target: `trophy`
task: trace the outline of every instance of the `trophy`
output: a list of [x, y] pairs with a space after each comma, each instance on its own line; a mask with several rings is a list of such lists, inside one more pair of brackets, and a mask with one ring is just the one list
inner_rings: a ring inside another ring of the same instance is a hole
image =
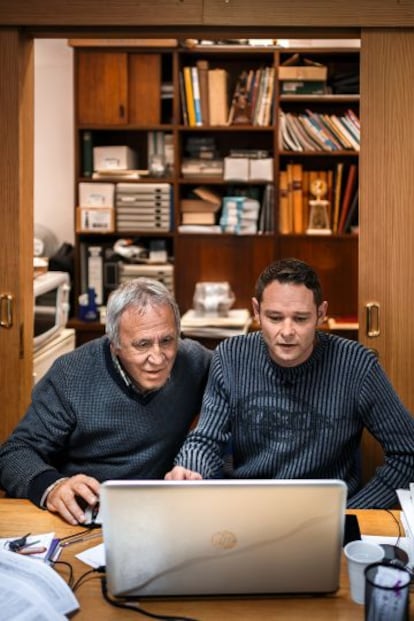
[[327, 192], [327, 184], [323, 179], [317, 178], [311, 184], [310, 189], [311, 193], [315, 198], [309, 201], [310, 211], [309, 225], [306, 231], [307, 234], [333, 234], [329, 224], [329, 217], [328, 213], [329, 201], [323, 198]]

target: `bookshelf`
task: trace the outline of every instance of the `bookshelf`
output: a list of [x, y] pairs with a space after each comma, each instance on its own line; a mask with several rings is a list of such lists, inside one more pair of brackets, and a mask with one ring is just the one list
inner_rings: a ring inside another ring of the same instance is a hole
[[[295, 116], [306, 114], [344, 116], [349, 110], [359, 118], [359, 49], [333, 48], [292, 49], [239, 46], [151, 47], [85, 47], [79, 40], [75, 46], [75, 124], [77, 209], [79, 205], [79, 184], [114, 184], [114, 225], [108, 230], [77, 230], [76, 238], [75, 298], [84, 291], [92, 277], [102, 286], [102, 304], [123, 275], [120, 266], [131, 263], [130, 259], [114, 254], [113, 246], [120, 239], [130, 239], [147, 260], [155, 250], [171, 264], [173, 274], [170, 283], [183, 314], [191, 307], [196, 281], [229, 281], [236, 297], [235, 308], [249, 308], [255, 281], [260, 271], [271, 261], [283, 256], [296, 256], [310, 262], [320, 273], [331, 316], [357, 316], [358, 246], [357, 224], [358, 150], [349, 146], [333, 150], [286, 148], [282, 141], [280, 111]], [[128, 198], [144, 195], [156, 184], [166, 185], [170, 192], [168, 222], [160, 227], [157, 220], [146, 226], [139, 218], [121, 226], [117, 184], [129, 187]], [[326, 68], [328, 92], [287, 92], [278, 77], [279, 68], [296, 53]], [[325, 179], [333, 234], [306, 234], [309, 218], [310, 183], [315, 177]], [[93, 147], [129, 147], [136, 157], [129, 173], [109, 170], [93, 176], [91, 160]], [[182, 225], [181, 201], [187, 206], [205, 199], [205, 190], [222, 201], [220, 207], [205, 207], [214, 216], [203, 214], [205, 224], [197, 227], [197, 216], [186, 216], [187, 226]], [[284, 174], [289, 170], [290, 209], [300, 210], [299, 224], [285, 230], [281, 224]], [[248, 219], [237, 228], [225, 228], [223, 222], [225, 202], [237, 211], [230, 212], [230, 220], [242, 205]], [[348, 192], [348, 210], [354, 204], [354, 219], [342, 217], [342, 228], [338, 229], [350, 169], [354, 174]], [[90, 248], [99, 248], [102, 273], [96, 278]], [[190, 97], [186, 86], [196, 75], [198, 80], [190, 85], [199, 100], [190, 114]], [[258, 204], [258, 220], [252, 225], [247, 206], [253, 211]], [[292, 170], [301, 172], [292, 186]], [[247, 95], [256, 90], [256, 104]], [[339, 169], [342, 174], [341, 188], [337, 179]], [[335, 205], [337, 221], [333, 227]], [[83, 327], [76, 321], [77, 331]]]

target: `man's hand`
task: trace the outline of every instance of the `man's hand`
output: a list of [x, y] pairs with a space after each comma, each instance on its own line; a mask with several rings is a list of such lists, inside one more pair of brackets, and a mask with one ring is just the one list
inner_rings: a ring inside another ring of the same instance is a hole
[[197, 472], [184, 468], [180, 466], [175, 466], [172, 470], [167, 473], [164, 478], [167, 480], [201, 480], [202, 476]]
[[83, 523], [85, 519], [84, 513], [76, 500], [76, 497], [83, 499], [87, 505], [95, 506], [99, 499], [99, 492], [100, 484], [95, 478], [80, 474], [64, 480], [51, 490], [46, 499], [46, 508], [50, 511], [58, 514], [70, 524], [75, 525]]

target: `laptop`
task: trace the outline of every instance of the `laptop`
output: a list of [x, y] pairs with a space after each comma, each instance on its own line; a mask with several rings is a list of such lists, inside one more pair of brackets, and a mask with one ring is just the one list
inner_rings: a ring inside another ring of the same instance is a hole
[[338, 589], [347, 489], [341, 480], [226, 480], [191, 481], [108, 481], [102, 484], [100, 498], [108, 590], [114, 596], [161, 597], [240, 596], [288, 594], [292, 593], [315, 594], [333, 593]]

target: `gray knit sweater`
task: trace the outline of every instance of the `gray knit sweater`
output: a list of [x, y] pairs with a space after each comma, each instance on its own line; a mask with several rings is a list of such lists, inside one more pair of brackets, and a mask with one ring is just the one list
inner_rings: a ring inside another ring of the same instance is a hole
[[[414, 477], [414, 420], [403, 406], [373, 353], [356, 342], [321, 332], [313, 353], [307, 361], [294, 368], [282, 368], [271, 360], [261, 334], [258, 332], [224, 341], [214, 353], [199, 424], [186, 440], [175, 463], [199, 472], [206, 478], [216, 476], [223, 465], [223, 453], [231, 440], [233, 459], [233, 476], [237, 478], [338, 478], [346, 481], [350, 508], [387, 508], [397, 503], [395, 488], [406, 487]], [[377, 469], [376, 476], [360, 490], [359, 444], [365, 426], [385, 449], [385, 464]]]
[[45, 489], [58, 478], [83, 473], [99, 480], [130, 478], [161, 479], [170, 468], [194, 418], [200, 411], [202, 395], [206, 382], [211, 352], [194, 341], [187, 339], [180, 341], [178, 354], [169, 380], [165, 386], [144, 396], [126, 384], [113, 363], [107, 338], [103, 337], [92, 341], [57, 360], [47, 374], [35, 387], [32, 394], [32, 402], [26, 414], [10, 437], [0, 449], [0, 483], [10, 495], [29, 498], [38, 505]]

